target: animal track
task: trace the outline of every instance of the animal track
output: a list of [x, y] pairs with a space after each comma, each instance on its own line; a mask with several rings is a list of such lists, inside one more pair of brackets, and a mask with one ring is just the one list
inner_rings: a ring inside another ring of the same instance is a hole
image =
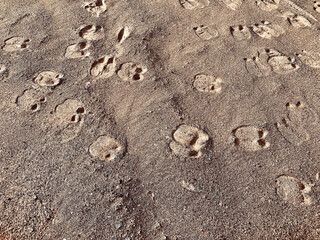
[[24, 50], [24, 49], [28, 48], [28, 43], [31, 41], [28, 39], [26, 39], [22, 37], [13, 37], [6, 40], [5, 41], [5, 45], [3, 46], [3, 50], [7, 52], [11, 52]]
[[306, 18], [304, 16], [295, 14], [291, 12], [288, 11], [284, 13], [283, 14], [282, 16], [288, 20], [288, 21], [292, 26], [297, 28], [312, 27], [312, 25], [310, 21]]
[[280, 0], [259, 0], [257, 1], [256, 2], [257, 5], [261, 10], [266, 11], [272, 11], [276, 10], [279, 6]]
[[230, 31], [235, 40], [239, 41], [246, 40], [250, 39], [252, 36], [250, 31], [248, 27], [246, 26], [241, 25], [237, 26], [232, 26], [230, 27]]
[[284, 33], [284, 30], [278, 25], [272, 24], [266, 21], [262, 21], [261, 24], [255, 24], [251, 26], [250, 27], [254, 33], [263, 38], [270, 39], [273, 37], [277, 37]]
[[246, 67], [247, 71], [251, 74], [259, 77], [262, 76], [266, 76], [270, 74], [271, 70], [279, 74], [287, 74], [299, 69], [299, 67], [295, 62], [295, 58], [288, 57], [278, 51], [274, 49], [261, 49], [263, 50], [259, 50], [257, 56], [248, 59], [246, 58], [244, 59], [246, 63]]
[[92, 0], [90, 1], [85, 3], [84, 7], [85, 9], [93, 14], [96, 14], [98, 18], [99, 16], [99, 15], [107, 10], [107, 6], [106, 5], [105, 0]]
[[269, 147], [270, 143], [265, 140], [266, 136], [268, 135], [268, 131], [266, 131], [254, 126], [241, 126], [233, 130], [234, 142], [235, 146], [240, 147], [248, 151], [254, 151], [264, 149]]
[[147, 68], [145, 67], [132, 62], [130, 62], [122, 64], [120, 69], [117, 73], [120, 78], [124, 81], [132, 82], [141, 81], [145, 78], [144, 77], [143, 74], [147, 72]]
[[258, 56], [254, 56], [251, 58], [245, 58], [245, 63], [246, 69], [251, 75], [259, 77], [266, 76], [268, 76], [269, 75], [271, 71], [271, 67], [268, 65], [262, 62], [261, 57], [260, 59], [259, 54], [258, 52]]
[[41, 86], [52, 87], [53, 87], [59, 84], [63, 75], [63, 74], [51, 71], [44, 71], [40, 73], [32, 80], [36, 83]]
[[317, 12], [320, 13], [320, 2], [314, 1], [313, 9]]
[[220, 93], [221, 91], [222, 79], [207, 75], [202, 74], [198, 74], [200, 75], [195, 76], [195, 79], [193, 85], [197, 90], [201, 92]]
[[300, 54], [296, 54], [299, 59], [305, 64], [313, 68], [320, 68], [320, 54], [318, 53], [313, 53], [306, 51], [302, 50], [302, 53]]
[[210, 27], [203, 25], [201, 25], [193, 28], [196, 34], [200, 39], [205, 40], [209, 40], [213, 38], [215, 38], [219, 36], [218, 31], [213, 28], [214, 27]]
[[174, 142], [173, 140], [170, 144], [170, 147], [174, 154], [186, 157], [191, 157], [196, 158], [200, 157], [202, 153], [201, 151], [205, 146], [209, 140], [209, 136], [204, 132], [194, 127], [186, 125], [182, 125], [177, 128], [173, 135]]
[[91, 45], [90, 43], [86, 42], [81, 42], [79, 43], [73, 44], [67, 47], [65, 54], [65, 57], [69, 59], [84, 58], [89, 56], [90, 55], [90, 51], [89, 53], [88, 49]]
[[56, 107], [56, 111], [55, 109], [57, 119], [58, 119], [61, 124], [77, 123], [81, 121], [81, 115], [85, 114], [85, 109], [83, 103], [77, 100], [73, 99], [67, 99], [66, 101]]
[[130, 31], [128, 27], [124, 27], [119, 31], [118, 36], [118, 42], [121, 43], [125, 40], [130, 36]]
[[286, 106], [288, 114], [287, 115], [290, 120], [304, 126], [309, 126], [309, 125], [317, 123], [318, 119], [317, 113], [310, 107], [307, 106], [304, 102], [298, 101], [295, 103], [287, 103]]
[[276, 179], [276, 191], [279, 197], [284, 201], [291, 204], [298, 205], [308, 205], [312, 204], [312, 199], [309, 195], [312, 189], [311, 188], [315, 185], [313, 184], [308, 184], [294, 177], [282, 175]]
[[61, 133], [62, 141], [62, 143], [68, 142], [76, 137], [80, 131], [84, 122], [84, 116], [86, 113], [83, 103], [77, 100], [73, 99], [67, 99], [66, 101], [61, 104], [58, 105], [55, 110], [55, 123]]
[[102, 39], [104, 36], [104, 31], [103, 27], [99, 26], [91, 25], [90, 25], [83, 27], [79, 32], [79, 36], [83, 38], [91, 41], [98, 40]]
[[34, 89], [27, 89], [29, 90], [25, 90], [22, 95], [18, 97], [16, 101], [17, 105], [23, 109], [23, 110], [31, 112], [36, 112], [40, 110], [42, 105], [46, 102], [46, 94], [42, 91]]
[[242, 5], [243, 1], [244, 0], [222, 0], [224, 4], [228, 7], [233, 10], [236, 10]]
[[181, 5], [182, 5], [183, 8], [188, 9], [190, 10], [199, 8], [203, 8], [207, 6], [209, 6], [210, 2], [209, 0], [179, 0]]
[[279, 131], [284, 138], [291, 143], [295, 145], [300, 146], [304, 142], [310, 140], [310, 136], [306, 128], [311, 125], [317, 123], [318, 117], [315, 111], [304, 103], [300, 101], [295, 102], [297, 103], [287, 103], [286, 106], [287, 112], [286, 117], [282, 118], [281, 122], [278, 122], [276, 125]]
[[114, 57], [112, 56], [106, 56], [102, 57], [93, 63], [91, 69], [90, 68], [90, 73], [93, 77], [100, 78], [108, 78], [112, 76], [115, 72], [116, 63]]
[[102, 160], [106, 160], [110, 161], [115, 159], [119, 154], [121, 152], [122, 148], [114, 139], [107, 136], [101, 136], [89, 147], [89, 151], [90, 153], [93, 157], [97, 157]]
[[284, 55], [277, 55], [279, 56], [274, 56], [269, 58], [268, 60], [268, 64], [271, 66], [273, 71], [279, 74], [286, 74], [294, 71], [300, 68], [299, 67], [299, 66], [295, 64], [295, 59], [293, 58], [288, 57]]
[[303, 143], [309, 140], [310, 140], [310, 136], [308, 132], [301, 126], [291, 121], [288, 117], [284, 117], [281, 121], [276, 124], [277, 128], [283, 137], [289, 142], [297, 146], [299, 146]]

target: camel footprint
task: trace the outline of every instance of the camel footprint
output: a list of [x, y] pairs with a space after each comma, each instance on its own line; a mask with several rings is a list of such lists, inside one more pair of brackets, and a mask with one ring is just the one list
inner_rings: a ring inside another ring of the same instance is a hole
[[310, 21], [308, 19], [301, 15], [298, 15], [289, 11], [286, 12], [281, 15], [288, 20], [287, 21], [293, 26], [293, 27], [298, 28], [312, 27], [312, 25]]
[[63, 79], [63, 74], [52, 71], [44, 71], [40, 73], [32, 80], [40, 86], [45, 87], [53, 87], [58, 85], [59, 84], [60, 84], [62, 77]]
[[302, 51], [300, 54], [296, 54], [296, 55], [304, 64], [310, 66], [308, 67], [316, 68], [320, 68], [320, 54], [318, 53], [310, 52], [303, 50]]
[[115, 159], [121, 153], [122, 149], [122, 148], [116, 140], [110, 137], [106, 136], [100, 136], [89, 148], [89, 150], [90, 154], [94, 157], [96, 157], [102, 160], [106, 160], [111, 161]]
[[69, 141], [73, 139], [77, 136], [81, 129], [83, 125], [84, 121], [84, 117], [86, 113], [83, 103], [75, 99], [67, 99], [67, 100], [57, 106], [55, 110], [55, 119], [54, 119], [56, 127], [57, 127], [61, 137], [61, 142], [64, 143]]
[[132, 62], [128, 62], [121, 65], [120, 69], [117, 72], [118, 75], [123, 81], [130, 82], [142, 81], [144, 78], [143, 74], [147, 72], [147, 68], [143, 66]]
[[318, 118], [317, 114], [312, 108], [307, 106], [304, 102], [300, 101], [295, 102], [297, 103], [287, 103], [286, 106], [288, 113], [288, 118], [292, 121], [298, 123], [303, 126], [309, 126], [318, 122]]
[[175, 140], [170, 143], [170, 147], [173, 153], [184, 157], [188, 157], [197, 158], [201, 156], [202, 154], [201, 150], [205, 147], [209, 139], [209, 136], [204, 132], [194, 127], [186, 125], [182, 125], [177, 128], [177, 129], [173, 134], [173, 139]]
[[297, 146], [299, 146], [303, 143], [311, 139], [309, 134], [303, 127], [296, 123], [292, 121], [287, 117], [283, 117], [285, 118], [282, 118], [281, 122], [276, 123], [277, 128], [283, 137], [289, 142]]
[[251, 39], [252, 35], [248, 27], [247, 26], [239, 25], [237, 26], [231, 26], [230, 29], [231, 34], [235, 40], [240, 41], [244, 40], [248, 40]]
[[274, 10], [278, 9], [280, 1], [281, 0], [260, 0], [256, 1], [257, 6], [262, 10], [265, 11], [274, 11]]
[[199, 8], [203, 8], [209, 6], [210, 2], [209, 0], [179, 0], [180, 3], [183, 8], [191, 10]]
[[24, 91], [22, 95], [18, 96], [16, 100], [16, 104], [25, 111], [32, 112], [36, 112], [40, 110], [42, 105], [47, 101], [46, 96], [46, 92], [42, 91], [38, 89], [28, 89]]
[[85, 3], [84, 6], [85, 9], [93, 14], [96, 14], [98, 18], [99, 16], [99, 15], [107, 10], [107, 6], [106, 5], [105, 0], [92, 0]]
[[310, 135], [307, 130], [307, 127], [314, 124], [318, 121], [318, 117], [315, 111], [311, 108], [305, 105], [305, 103], [299, 101], [295, 103], [287, 103], [286, 106], [287, 112], [286, 116], [282, 118], [280, 122], [276, 123], [278, 129], [282, 136], [289, 142], [297, 146], [299, 146], [306, 141], [310, 140]]
[[93, 77], [100, 78], [108, 78], [112, 76], [115, 72], [116, 63], [114, 57], [112, 56], [105, 56], [100, 58], [92, 64], [90, 71], [90, 73]]
[[268, 63], [268, 56], [266, 52], [267, 51], [261, 50], [257, 52], [257, 55], [250, 58], [244, 58], [245, 62], [245, 65], [246, 69], [251, 75], [259, 77], [264, 76], [268, 76], [271, 72], [272, 71], [271, 67]]
[[282, 33], [283, 35], [284, 31], [279, 25], [273, 24], [270, 23], [266, 21], [263, 21], [259, 24], [255, 24], [251, 26], [250, 27], [254, 33], [261, 37], [262, 38], [270, 39], [273, 37], [279, 37]]
[[252, 36], [251, 31], [256, 34], [260, 37], [263, 38], [270, 39], [273, 37], [277, 37], [284, 33], [284, 31], [279, 25], [273, 24], [270, 23], [266, 21], [262, 21], [261, 23], [257, 23], [253, 25], [247, 26], [240, 25], [236, 26], [232, 26], [230, 27], [230, 31], [235, 40], [239, 41], [252, 39], [251, 38]]
[[104, 36], [104, 30], [102, 26], [90, 25], [88, 25], [80, 29], [79, 34], [80, 37], [90, 41], [93, 41], [102, 39]]
[[201, 92], [218, 93], [222, 92], [221, 91], [222, 86], [222, 79], [207, 75], [201, 74], [195, 76], [195, 79], [193, 84], [194, 88]]
[[276, 191], [278, 196], [284, 201], [291, 204], [296, 205], [308, 205], [312, 204], [312, 199], [309, 195], [311, 191], [314, 184], [309, 184], [294, 177], [283, 175], [279, 176], [276, 180]]
[[234, 141], [235, 146], [242, 148], [248, 151], [255, 151], [268, 148], [271, 144], [265, 140], [266, 136], [268, 135], [268, 131], [262, 129], [254, 126], [241, 126], [235, 129], [234, 129], [232, 133], [233, 133]]
[[258, 51], [257, 56], [253, 56], [252, 58], [244, 58], [245, 62], [247, 71], [251, 74], [259, 77], [261, 76], [265, 76], [269, 75], [271, 71], [280, 74], [287, 74], [297, 70], [300, 67], [295, 63], [295, 58], [289, 57], [274, 49], [263, 49]]
[[13, 37], [6, 40], [5, 39], [5, 44], [2, 48], [4, 51], [9, 52], [20, 51], [25, 49], [28, 48], [28, 44], [30, 41], [30, 40], [23, 37]]
[[211, 26], [200, 25], [200, 26], [195, 27], [193, 28], [196, 34], [200, 39], [205, 40], [209, 40], [213, 38], [215, 38], [219, 36], [218, 31]]
[[67, 47], [65, 54], [65, 57], [69, 59], [84, 58], [89, 56], [90, 54], [91, 53], [87, 50], [90, 48], [91, 44], [88, 42], [78, 42], [80, 43], [73, 44]]

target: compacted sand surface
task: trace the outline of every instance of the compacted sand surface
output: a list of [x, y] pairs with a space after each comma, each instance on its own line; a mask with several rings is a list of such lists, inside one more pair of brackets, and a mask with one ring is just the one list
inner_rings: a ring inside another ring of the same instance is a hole
[[319, 136], [320, 80], [320, 2], [307, 0], [67, 0], [0, 0], [0, 239], [35, 240], [150, 240], [240, 240], [275, 239], [309, 240], [320, 239], [320, 187], [319, 183], [320, 163]]

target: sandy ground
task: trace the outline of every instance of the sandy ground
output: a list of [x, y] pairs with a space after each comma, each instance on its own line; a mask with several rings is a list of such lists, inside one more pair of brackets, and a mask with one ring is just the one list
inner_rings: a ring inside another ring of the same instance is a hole
[[320, 157], [319, 145], [320, 77], [319, 33], [320, 2], [307, 0], [99, 0], [0, 0], [0, 120], [0, 239], [65, 240], [87, 239], [130, 240], [238, 240], [275, 239], [309, 240], [320, 239], [319, 185]]

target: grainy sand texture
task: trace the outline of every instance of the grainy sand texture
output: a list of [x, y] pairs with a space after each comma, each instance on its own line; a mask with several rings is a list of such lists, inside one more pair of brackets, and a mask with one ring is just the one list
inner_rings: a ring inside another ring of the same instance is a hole
[[320, 39], [320, 1], [306, 0], [0, 0], [0, 240], [315, 240], [320, 239]]

